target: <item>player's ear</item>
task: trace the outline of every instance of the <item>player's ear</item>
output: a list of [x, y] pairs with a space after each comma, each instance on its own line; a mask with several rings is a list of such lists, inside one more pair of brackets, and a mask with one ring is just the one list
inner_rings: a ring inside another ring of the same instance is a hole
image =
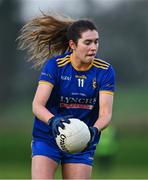
[[73, 40], [69, 40], [69, 47], [73, 50], [75, 50], [76, 46], [75, 42]]

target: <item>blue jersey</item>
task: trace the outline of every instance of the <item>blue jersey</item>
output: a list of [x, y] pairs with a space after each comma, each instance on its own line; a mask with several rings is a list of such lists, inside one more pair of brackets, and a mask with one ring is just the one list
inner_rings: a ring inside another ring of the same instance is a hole
[[[73, 115], [74, 118], [77, 118], [85, 122], [89, 126], [93, 126], [97, 119], [99, 114], [99, 92], [104, 90], [104, 93], [108, 93], [113, 94], [115, 86], [115, 77], [113, 67], [108, 63], [96, 57], [91, 64], [87, 70], [81, 71], [75, 68], [72, 64], [70, 58], [70, 53], [66, 53], [66, 54], [51, 58], [51, 59], [46, 62], [43, 68], [39, 79], [39, 83], [43, 83], [48, 84], [54, 86], [50, 97], [46, 105], [47, 109], [54, 115]], [[34, 137], [41, 137], [45, 138], [48, 136], [52, 136], [51, 127], [50, 127], [36, 117], [35, 118], [33, 133]]]

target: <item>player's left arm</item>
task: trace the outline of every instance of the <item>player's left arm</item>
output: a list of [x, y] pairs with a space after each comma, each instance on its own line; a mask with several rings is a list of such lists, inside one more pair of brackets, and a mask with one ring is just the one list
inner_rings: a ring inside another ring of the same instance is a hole
[[113, 97], [115, 89], [115, 72], [112, 66], [110, 65], [106, 71], [104, 71], [104, 75], [103, 73], [100, 84], [99, 97], [99, 115], [97, 120], [94, 125], [94, 127], [97, 127], [100, 131], [107, 127], [109, 124], [111, 120], [112, 114], [113, 101]]
[[100, 131], [106, 128], [109, 124], [111, 120], [112, 115], [113, 99], [113, 93], [107, 93], [107, 90], [106, 92], [102, 91], [100, 91], [99, 94], [99, 105], [100, 103], [99, 112], [99, 116], [97, 120], [94, 125], [94, 127], [95, 127]]

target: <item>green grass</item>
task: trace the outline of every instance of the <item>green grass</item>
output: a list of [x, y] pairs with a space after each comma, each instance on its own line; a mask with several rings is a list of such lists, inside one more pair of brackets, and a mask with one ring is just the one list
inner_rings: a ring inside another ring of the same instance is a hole
[[[116, 179], [125, 179], [129, 178], [138, 179], [142, 179], [143, 178], [148, 179], [148, 175], [147, 171], [148, 167], [148, 158], [147, 154], [148, 150], [148, 145], [147, 141], [148, 137], [148, 97], [148, 88], [137, 88], [133, 88], [127, 89], [121, 88], [117, 89], [115, 95], [113, 116], [112, 123], [116, 128], [117, 134], [117, 151], [114, 160], [109, 169], [103, 169], [102, 164], [96, 156], [92, 176], [93, 179], [109, 178]], [[30, 147], [31, 139], [31, 133], [33, 122], [33, 116], [31, 110], [31, 100], [21, 102], [16, 100], [16, 102], [14, 102], [8, 106], [3, 108], [0, 113], [0, 175], [0, 179], [29, 179], [30, 177], [31, 151]], [[55, 178], [61, 178], [60, 172], [60, 168], [59, 168]]]
[[111, 169], [107, 171], [105, 169], [103, 170], [97, 166], [96, 166], [93, 171], [92, 176], [93, 179], [148, 179], [147, 167], [139, 166], [115, 166], [111, 167]]
[[30, 179], [31, 177], [30, 168], [30, 164], [20, 163], [16, 162], [14, 163], [6, 163], [0, 164], [0, 179]]
[[129, 165], [133, 166], [137, 165], [142, 166], [146, 166], [148, 169], [148, 158], [147, 154], [148, 150], [148, 135], [144, 135], [132, 136], [133, 135], [129, 136], [130, 135], [122, 137], [121, 137], [119, 141], [118, 142], [118, 150], [116, 154], [116, 161], [118, 164], [127, 166]]
[[[134, 129], [138, 127], [139, 128], [144, 128], [148, 126], [148, 120], [147, 122], [148, 116], [148, 87], [139, 87], [125, 88], [117, 87], [117, 89], [115, 93], [114, 100], [113, 114], [112, 123], [117, 126], [120, 127], [126, 126], [127, 129]], [[0, 118], [4, 121], [0, 121], [1, 132], [2, 131], [6, 131], [8, 125], [12, 128], [17, 128], [17, 131], [22, 131], [30, 132], [32, 128], [33, 120], [32, 110], [31, 109], [32, 99], [28, 99], [20, 100], [22, 101], [16, 99], [16, 101], [11, 103], [7, 106], [3, 107], [3, 109], [0, 109]], [[20, 128], [17, 127], [19, 126]]]
[[[148, 142], [147, 144], [148, 135], [143, 137], [143, 134], [138, 136], [132, 136], [128, 135], [121, 137], [118, 143], [118, 148], [116, 153], [113, 158], [113, 162], [108, 167], [106, 164], [105, 170], [102, 161], [95, 155], [94, 170], [93, 168], [92, 178], [109, 178], [107, 179], [114, 178], [120, 179], [131, 178], [135, 179], [138, 178], [148, 178], [148, 172], [147, 174], [148, 164], [148, 158], [147, 154], [148, 150]], [[24, 134], [18, 134], [16, 133], [12, 135], [8, 134], [0, 134], [0, 153], [1, 157], [0, 166], [0, 179], [7, 179], [11, 178], [18, 179], [25, 179], [30, 178], [30, 172], [31, 156], [30, 143], [31, 139], [29, 135]], [[56, 178], [61, 178], [60, 167], [56, 174]]]
[[131, 88], [120, 88], [116, 90], [114, 98], [114, 107], [113, 116], [116, 122], [120, 123], [124, 120], [125, 123], [129, 122], [129, 120], [132, 121], [142, 121], [141, 124], [143, 121], [147, 121], [148, 117], [148, 87], [135, 87]]

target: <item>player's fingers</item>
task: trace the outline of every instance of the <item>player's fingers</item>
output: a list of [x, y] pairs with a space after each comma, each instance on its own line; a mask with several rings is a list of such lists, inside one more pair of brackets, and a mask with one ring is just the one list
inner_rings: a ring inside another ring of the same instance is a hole
[[64, 119], [61, 119], [62, 124], [64, 122], [65, 123], [70, 124], [70, 120], [66, 118], [62, 118]]
[[57, 127], [54, 127], [52, 131], [55, 138], [56, 137], [58, 136], [56, 135], [60, 135], [60, 133], [58, 127], [60, 126], [55, 126]]
[[65, 126], [62, 122], [59, 126], [60, 127], [63, 129], [65, 128]]
[[[68, 115], [63, 117], [68, 120], [70, 119], [68, 118], [73, 118], [73, 115]], [[69, 120], [69, 122], [70, 122], [70, 121]]]

